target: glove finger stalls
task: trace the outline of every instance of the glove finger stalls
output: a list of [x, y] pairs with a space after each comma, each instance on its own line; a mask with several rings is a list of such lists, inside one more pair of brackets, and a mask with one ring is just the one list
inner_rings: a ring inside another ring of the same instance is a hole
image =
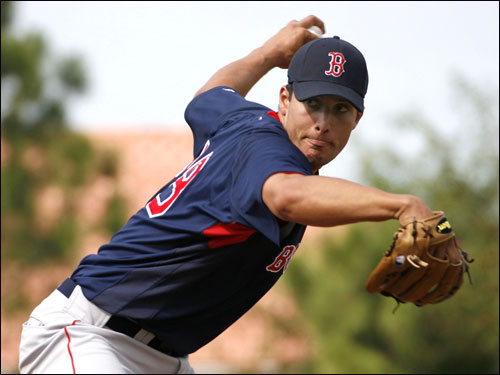
[[400, 299], [400, 295], [403, 294], [407, 290], [420, 279], [423, 277], [426, 271], [424, 268], [410, 268], [395, 281], [396, 282], [389, 283], [382, 289], [385, 291], [396, 296]]
[[394, 236], [390, 249], [386, 251], [386, 255], [372, 272], [367, 281], [365, 287], [368, 292], [373, 293], [378, 293], [396, 283], [400, 277], [402, 272], [411, 267], [406, 260], [406, 256], [412, 254], [422, 254], [429, 245], [430, 237], [418, 236], [418, 232], [424, 227], [421, 222], [414, 222], [398, 229]]
[[447, 250], [447, 254], [448, 258], [452, 264], [461, 264], [463, 257], [455, 238], [454, 238], [448, 242]]
[[447, 252], [448, 248], [447, 243], [443, 243], [433, 246], [430, 247], [432, 248], [428, 251], [435, 257], [441, 259], [446, 259], [447, 257]]
[[422, 259], [428, 267], [411, 268], [403, 275], [399, 278], [397, 282], [385, 288], [386, 291], [395, 295], [400, 299], [406, 302], [413, 302], [426, 295], [429, 290], [443, 277], [448, 265], [448, 261], [434, 257], [427, 251], [422, 255]]
[[459, 289], [463, 282], [463, 278], [464, 268], [463, 264], [458, 265], [450, 265], [446, 270], [446, 272], [436, 288], [415, 303], [418, 305], [422, 305], [432, 303], [437, 303], [442, 301], [452, 296]]
[[425, 275], [419, 279], [417, 283], [413, 284], [406, 292], [398, 296], [401, 299], [407, 302], [415, 302], [423, 297], [438, 283], [442, 280], [448, 267], [448, 263], [444, 263], [432, 262], [429, 266], [425, 271]]
[[384, 257], [373, 271], [369, 277], [366, 283], [365, 287], [368, 292], [373, 293], [379, 293], [384, 285], [389, 282], [393, 282], [393, 280], [397, 280], [400, 276], [399, 271], [396, 267], [391, 257]]

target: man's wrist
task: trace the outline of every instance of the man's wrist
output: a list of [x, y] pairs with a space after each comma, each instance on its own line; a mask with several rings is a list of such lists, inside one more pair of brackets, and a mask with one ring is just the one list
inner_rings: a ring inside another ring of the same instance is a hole
[[262, 47], [258, 47], [251, 52], [247, 57], [251, 58], [254, 65], [263, 70], [264, 74], [272, 69], [277, 66], [275, 59]]

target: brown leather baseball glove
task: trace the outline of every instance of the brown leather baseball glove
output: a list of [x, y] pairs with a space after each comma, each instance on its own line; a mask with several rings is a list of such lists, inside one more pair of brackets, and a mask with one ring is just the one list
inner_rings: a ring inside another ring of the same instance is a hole
[[385, 253], [383, 258], [371, 274], [366, 283], [366, 290], [371, 293], [378, 293], [395, 298], [400, 303], [411, 302], [418, 306], [440, 302], [454, 295], [463, 283], [464, 274], [466, 271], [471, 282], [468, 263], [474, 261], [468, 259], [468, 254], [459, 247], [450, 224], [442, 211], [435, 211], [433, 216], [422, 220], [414, 220], [401, 226], [396, 232], [390, 247]]

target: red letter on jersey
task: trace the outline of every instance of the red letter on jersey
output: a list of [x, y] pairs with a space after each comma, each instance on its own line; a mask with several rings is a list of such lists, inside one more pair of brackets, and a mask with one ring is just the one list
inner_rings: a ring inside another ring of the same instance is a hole
[[189, 183], [192, 181], [205, 165], [213, 153], [212, 152], [202, 158], [190, 164], [180, 176], [170, 185], [171, 193], [163, 202], [159, 194], [146, 205], [146, 207], [149, 217], [151, 218], [163, 215], [172, 205]]
[[267, 270], [271, 272], [278, 272], [283, 268], [284, 268], [283, 272], [285, 272], [292, 257], [295, 253], [298, 248], [298, 245], [297, 247], [293, 245], [289, 245], [284, 247], [281, 253], [277, 256], [272, 264], [266, 267], [266, 271]]

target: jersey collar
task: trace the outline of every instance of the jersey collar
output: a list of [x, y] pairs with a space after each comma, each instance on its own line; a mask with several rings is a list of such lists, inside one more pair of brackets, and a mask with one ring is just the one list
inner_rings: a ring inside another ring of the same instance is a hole
[[267, 112], [267, 116], [268, 115], [276, 119], [283, 125], [281, 122], [277, 112], [271, 110]]

